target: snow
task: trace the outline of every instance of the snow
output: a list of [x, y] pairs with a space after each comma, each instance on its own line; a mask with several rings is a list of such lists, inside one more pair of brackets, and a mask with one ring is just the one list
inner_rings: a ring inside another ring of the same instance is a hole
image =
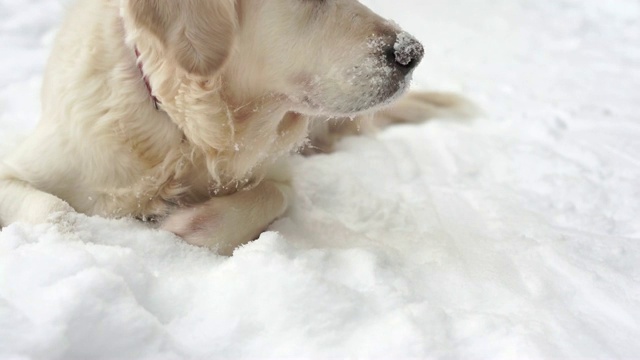
[[409, 65], [416, 57], [422, 57], [424, 52], [422, 46], [411, 36], [407, 32], [402, 32], [397, 35], [396, 43], [395, 41], [394, 46], [394, 50], [395, 60], [401, 64], [405, 66]]
[[[292, 210], [259, 239], [226, 258], [181, 243], [178, 239], [131, 220], [111, 220], [78, 216], [74, 229], [44, 225], [13, 224], [0, 232], [0, 359], [128, 359], [299, 358], [637, 358], [640, 354], [640, 189], [640, 5], [636, 0], [458, 0], [368, 0], [374, 9], [392, 18], [425, 44], [426, 57], [415, 76], [415, 87], [457, 91], [477, 101], [485, 115], [472, 122], [434, 120], [418, 126], [402, 126], [385, 131], [376, 138], [353, 138], [342, 142], [336, 154], [294, 159], [297, 195]], [[49, 0], [0, 0], [0, 152], [7, 152], [37, 121], [39, 83], [53, 32], [63, 12], [63, 4]]]

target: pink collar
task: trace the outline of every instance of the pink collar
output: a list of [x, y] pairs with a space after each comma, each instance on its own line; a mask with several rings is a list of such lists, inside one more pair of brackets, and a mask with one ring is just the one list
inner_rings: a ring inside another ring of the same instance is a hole
[[141, 55], [137, 47], [135, 49], [135, 53], [139, 70], [143, 78], [146, 87], [150, 97], [154, 104], [155, 109], [159, 111], [159, 106], [161, 103], [155, 95], [153, 95], [153, 91], [148, 78], [143, 69], [143, 65], [140, 59], [140, 55]]

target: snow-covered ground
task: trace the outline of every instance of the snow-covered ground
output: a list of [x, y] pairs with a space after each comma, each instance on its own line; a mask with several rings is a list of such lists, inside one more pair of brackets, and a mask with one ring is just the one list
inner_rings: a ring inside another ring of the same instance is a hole
[[[0, 232], [0, 359], [187, 359], [295, 357], [306, 358], [630, 358], [640, 358], [640, 3], [636, 0], [368, 0], [370, 6], [397, 21], [424, 42], [428, 55], [416, 75], [416, 87], [458, 91], [475, 100], [485, 111], [484, 117], [468, 123], [434, 120], [420, 126], [396, 127], [374, 139], [354, 138], [343, 142], [336, 154], [295, 159], [297, 197], [291, 211], [258, 240], [238, 250], [232, 258], [220, 257], [130, 220], [80, 219], [77, 231], [68, 234], [50, 226], [11, 225]], [[49, 43], [64, 10], [59, 0], [0, 0], [0, 152], [6, 152], [37, 122], [39, 85]]]

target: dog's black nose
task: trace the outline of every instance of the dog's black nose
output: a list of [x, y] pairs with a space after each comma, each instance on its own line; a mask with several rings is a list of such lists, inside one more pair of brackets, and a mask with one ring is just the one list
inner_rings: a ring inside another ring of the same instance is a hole
[[389, 62], [406, 74], [410, 73], [421, 61], [424, 55], [424, 47], [413, 37], [406, 33], [401, 33], [396, 35], [396, 38], [394, 44], [387, 48], [385, 52], [385, 56]]

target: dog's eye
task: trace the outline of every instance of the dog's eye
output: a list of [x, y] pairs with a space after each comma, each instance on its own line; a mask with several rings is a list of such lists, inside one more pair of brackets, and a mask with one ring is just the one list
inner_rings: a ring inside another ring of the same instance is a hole
[[319, 10], [321, 6], [325, 5], [327, 2], [327, 0], [302, 0], [302, 3], [307, 5], [308, 6], [312, 6], [314, 10], [314, 12], [317, 10]]

